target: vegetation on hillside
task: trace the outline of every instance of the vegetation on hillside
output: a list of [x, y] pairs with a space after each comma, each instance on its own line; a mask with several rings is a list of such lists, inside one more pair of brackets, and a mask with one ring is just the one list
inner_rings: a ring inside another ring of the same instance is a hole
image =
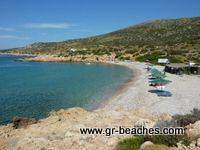
[[[105, 55], [109, 56], [114, 54], [115, 59], [122, 60], [133, 60], [144, 61], [148, 60], [155, 63], [158, 58], [166, 57], [170, 59], [171, 62], [185, 62], [194, 61], [200, 64], [200, 17], [193, 18], [188, 18], [165, 20], [159, 20], [155, 21], [147, 22], [106, 34], [98, 36], [88, 38], [72, 40], [65, 41], [61, 42], [43, 43], [35, 43], [26, 47], [12, 50], [10, 51], [15, 52], [30, 54], [54, 54], [59, 56], [63, 56], [90, 55], [100, 56]], [[71, 51], [71, 49], [76, 49], [76, 51]]]

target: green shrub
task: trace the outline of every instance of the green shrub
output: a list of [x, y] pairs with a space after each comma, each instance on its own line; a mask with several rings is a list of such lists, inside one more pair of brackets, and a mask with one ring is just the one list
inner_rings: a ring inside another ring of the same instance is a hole
[[155, 64], [156, 62], [157, 64], [158, 58], [159, 57], [152, 55], [148, 55], [150, 54], [136, 57], [136, 61], [145, 62], [146, 61], [150, 61], [150, 62]]
[[186, 126], [190, 124], [190, 123], [194, 123], [199, 120], [200, 120], [200, 110], [195, 108], [191, 111], [191, 113], [183, 115], [175, 115], [173, 116], [173, 120], [177, 122], [177, 126], [185, 127]]
[[147, 48], [144, 48], [140, 50], [142, 51], [140, 52], [145, 53], [149, 51]]
[[118, 150], [137, 150], [139, 149], [141, 144], [145, 142], [144, 138], [141, 136], [137, 136], [139, 137], [134, 137], [123, 139], [123, 140], [119, 142], [118, 146]]
[[169, 59], [171, 63], [182, 63], [184, 62], [180, 59], [176, 57], [178, 56], [174, 57], [176, 56], [169, 56], [168, 59]]
[[150, 61], [152, 63], [157, 64], [158, 62], [158, 58], [160, 58], [164, 57], [165, 53], [161, 51], [156, 51], [150, 54], [144, 54], [146, 55], [136, 57], [136, 60], [142, 62], [146, 61]]
[[138, 51], [134, 49], [132, 50], [126, 50], [125, 53], [128, 54], [133, 54], [137, 52]]
[[177, 143], [181, 141], [183, 141], [181, 142], [187, 146], [191, 143], [190, 139], [185, 135], [154, 135], [152, 136], [144, 136], [145, 141], [150, 141], [154, 143], [155, 144], [162, 144], [170, 147], [175, 146], [176, 146]]
[[120, 58], [122, 55], [122, 53], [116, 53], [115, 59], [116, 58]]
[[130, 57], [128, 56], [120, 56], [119, 59], [122, 60], [130, 60]]
[[118, 150], [138, 150], [142, 144], [146, 141], [150, 141], [154, 143], [154, 144], [158, 144], [165, 145], [169, 147], [177, 146], [176, 144], [181, 141], [182, 141], [183, 144], [187, 146], [191, 143], [191, 139], [190, 139], [185, 135], [153, 135], [151, 136], [148, 135], [144, 136], [138, 136], [124, 139], [118, 143]]

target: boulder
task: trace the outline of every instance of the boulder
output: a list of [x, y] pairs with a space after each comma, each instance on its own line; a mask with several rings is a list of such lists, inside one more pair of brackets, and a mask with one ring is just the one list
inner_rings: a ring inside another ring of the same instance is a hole
[[196, 141], [193, 141], [189, 146], [190, 149], [195, 149], [196, 147]]
[[140, 146], [140, 150], [144, 150], [145, 148], [146, 147], [150, 145], [154, 145], [153, 144], [151, 141], [147, 141], [145, 142]]
[[144, 127], [149, 128], [154, 126], [155, 124], [156, 123], [148, 119], [139, 119], [134, 125], [134, 127]]
[[190, 137], [196, 137], [200, 136], [200, 121], [198, 121], [193, 124], [189, 124], [191, 125], [186, 126], [186, 134]]
[[180, 142], [176, 144], [178, 145], [177, 146], [176, 150], [188, 150], [190, 148], [188, 148]]
[[200, 146], [200, 138], [198, 138], [197, 141], [197, 143], [196, 143], [199, 148]]
[[32, 124], [37, 123], [37, 120], [33, 118], [28, 118], [18, 117], [14, 117], [12, 123], [13, 121], [13, 128], [17, 129], [20, 128], [27, 127], [27, 126]]

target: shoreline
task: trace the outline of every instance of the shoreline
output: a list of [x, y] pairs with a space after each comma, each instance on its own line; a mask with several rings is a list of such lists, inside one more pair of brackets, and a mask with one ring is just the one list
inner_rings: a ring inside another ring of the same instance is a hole
[[[121, 62], [113, 64], [129, 67], [133, 72], [133, 76], [129, 82], [125, 83], [112, 96], [102, 103], [102, 106], [92, 111], [88, 111], [82, 108], [75, 107], [66, 109], [61, 109], [55, 112], [51, 112], [48, 117], [40, 119], [37, 123], [25, 125], [18, 129], [14, 129], [12, 124], [0, 125], [0, 149], [12, 149], [13, 147], [24, 150], [29, 149], [43, 149], [44, 147], [47, 149], [104, 149], [112, 150], [117, 148], [116, 146], [120, 139], [122, 139], [129, 136], [116, 134], [110, 136], [100, 135], [86, 135], [80, 134], [80, 128], [118, 128], [121, 126], [126, 128], [142, 126], [149, 128], [155, 127], [162, 122], [165, 127], [170, 124], [166, 124], [171, 121], [173, 114], [180, 114], [187, 113], [195, 107], [200, 108], [200, 90], [199, 92], [200, 78], [197, 76], [190, 76], [186, 75], [182, 76], [173, 75], [167, 73], [166, 79], [172, 80], [172, 83], [166, 86], [166, 89], [173, 93], [172, 97], [159, 97], [155, 94], [147, 92], [153, 88], [149, 86], [148, 78], [148, 74], [144, 68], [146, 67], [144, 63], [132, 62]], [[161, 71], [164, 68], [160, 66], [153, 66]]]
[[[200, 108], [200, 101], [197, 99], [200, 97], [200, 93], [197, 89], [199, 88], [200, 82], [200, 78], [192, 76], [185, 75], [182, 77], [175, 75], [167, 73], [167, 78], [173, 82], [166, 86], [166, 89], [173, 93], [172, 97], [160, 97], [154, 94], [147, 91], [154, 89], [149, 86], [148, 74], [145, 69], [145, 63], [135, 62], [122, 62], [120, 61], [116, 62], [112, 61], [107, 61], [103, 63], [114, 65], [120, 65], [129, 68], [133, 75], [130, 80], [126, 81], [110, 95], [104, 99], [98, 104], [93, 108], [89, 110], [94, 111], [99, 109], [110, 110], [115, 110], [120, 109], [131, 110], [144, 109], [149, 112], [153, 113], [162, 114], [160, 113], [180, 114], [189, 113], [194, 107]], [[69, 61], [65, 62], [52, 59], [51, 58], [55, 56], [50, 57], [46, 57], [45, 61], [38, 61], [41, 62], [47, 62], [58, 63], [56, 62], [65, 63], [69, 63]], [[195, 91], [190, 94], [190, 92], [185, 85], [191, 85], [190, 81], [191, 79], [194, 86], [190, 86], [190, 90]], [[163, 66], [153, 66], [159, 70], [163, 70]], [[190, 99], [196, 100], [193, 103]], [[33, 57], [33, 59], [37, 58], [39, 57]], [[39, 58], [43, 58], [42, 55]], [[82, 61], [81, 63], [87, 63]], [[76, 62], [70, 62], [73, 63], [78, 63]], [[97, 63], [97, 62], [90, 62], [93, 63]], [[27, 56], [27, 54], [22, 54]], [[175, 88], [178, 86], [180, 88]], [[50, 61], [47, 60], [50, 59]], [[181, 84], [181, 86], [178, 85]], [[16, 54], [11, 54], [14, 55]], [[20, 55], [15, 55], [18, 56]], [[98, 62], [99, 63], [103, 62]], [[182, 99], [179, 98], [184, 98]]]
[[[129, 82], [124, 83], [123, 87], [119, 89], [116, 93], [105, 101], [104, 104], [101, 105], [100, 109], [104, 109], [106, 111], [112, 110], [129, 111], [136, 110], [134, 111], [141, 110], [145, 110], [145, 107], [142, 106], [142, 103], [138, 105], [139, 104], [134, 104], [134, 100], [140, 97], [141, 93], [137, 93], [136, 91], [140, 91], [141, 90], [138, 86], [139, 83], [141, 87], [141, 80], [144, 81], [144, 69], [145, 65], [144, 63], [136, 62], [120, 62], [116, 64], [126, 67], [127, 67], [131, 70], [132, 70], [133, 75]], [[152, 111], [148, 111], [146, 112], [154, 113], [156, 113]], [[148, 85], [148, 81], [147, 84], [145, 83], [147, 85]], [[147, 90], [146, 92], [148, 92]], [[159, 114], [161, 114], [160, 112]]]
[[35, 57], [36, 55], [31, 54], [27, 54], [13, 53], [4, 53], [0, 52], [0, 55], [4, 55], [17, 56], [31, 56]]
[[141, 74], [139, 70], [136, 68], [134, 68], [134, 69], [129, 66], [130, 65], [125, 64], [122, 62], [116, 63], [110, 62], [109, 64], [115, 65], [119, 65], [125, 67], [126, 67], [130, 70], [132, 75], [131, 75], [130, 79], [126, 81], [119, 87], [115, 90], [113, 94], [108, 97], [107, 99], [103, 100], [103, 102], [99, 105], [100, 106], [96, 108], [98, 109], [102, 109], [106, 107], [106, 105], [109, 105], [109, 103], [115, 100], [118, 96], [122, 94], [126, 91], [127, 91], [131, 83], [137, 82], [136, 81], [139, 77], [140, 73]]
[[108, 63], [113, 60], [113, 57], [115, 56], [110, 56], [104, 55], [100, 56], [92, 55], [88, 55], [83, 57], [82, 55], [70, 56], [61, 56], [54, 54], [56, 55], [39, 54], [34, 54], [36, 55], [31, 54], [27, 54], [13, 53], [0, 53], [0, 55], [6, 55], [23, 56], [32, 56], [28, 58], [23, 58], [18, 60], [20, 61], [35, 62], [72, 62], [89, 63]]
[[[200, 78], [197, 76], [185, 75], [182, 77], [172, 74], [167, 73], [167, 78], [173, 82], [168, 85], [166, 85], [166, 89], [172, 93], [172, 97], [160, 97], [153, 93], [150, 93], [149, 90], [155, 89], [151, 87], [150, 88], [149, 83], [148, 74], [145, 69], [145, 63], [135, 62], [122, 62], [107, 61], [103, 62], [97, 62], [99, 63], [103, 63], [115, 65], [120, 65], [128, 68], [132, 71], [133, 75], [130, 79], [117, 89], [111, 95], [104, 99], [91, 110], [94, 111], [98, 109], [111, 110], [123, 109], [127, 110], [131, 110], [144, 109], [149, 112], [160, 114], [162, 113], [179, 114], [189, 113], [193, 108], [200, 108], [200, 92], [196, 89], [199, 89], [200, 82]], [[38, 61], [41, 62], [59, 62], [63, 63], [63, 61], [58, 61], [56, 56], [56, 60], [51, 58], [55, 56], [45, 55], [45, 61]], [[43, 59], [44, 55], [39, 55], [30, 59]], [[155, 68], [162, 71], [164, 67], [160, 66], [153, 66]], [[88, 61], [82, 62], [84, 61], [78, 63], [85, 63]], [[98, 63], [96, 62], [90, 62], [93, 63]], [[27, 56], [27, 54], [22, 54]], [[77, 63], [76, 61], [72, 63]], [[16, 54], [11, 54], [14, 55]], [[66, 63], [69, 61], [65, 62]]]
[[[133, 74], [133, 70], [128, 67], [128, 66], [121, 63], [120, 61], [119, 63], [109, 62], [99, 63], [101, 62], [97, 63], [90, 63], [93, 64], [103, 64], [114, 65], [118, 65], [128, 68], [131, 73], [131, 75], [129, 79], [124, 81], [123, 82], [120, 86], [113, 90], [113, 92], [105, 97], [105, 98], [99, 100], [99, 102], [96, 106], [89, 108], [81, 107], [84, 109], [88, 111], [91, 111], [92, 112], [102, 108], [103, 105], [107, 103], [107, 101], [111, 99], [123, 91], [128, 88], [128, 84], [133, 81], [134, 78], [135, 80], [135, 75]], [[55, 61], [45, 61], [44, 63], [50, 63], [48, 62], [55, 63], [80, 63], [85, 64], [82, 62], [71, 62]], [[29, 56], [31, 55], [25, 54], [21, 55], [11, 54], [7, 54], [3, 53], [5, 54], [0, 54], [0, 55], [11, 56]], [[0, 124], [0, 125], [4, 125], [11, 124], [12, 122], [12, 120], [8, 121], [10, 122]], [[63, 109], [68, 109], [73, 108], [75, 107], [71, 107], [69, 108], [61, 108], [58, 110]], [[44, 119], [48, 117], [47, 115], [46, 117], [40, 118], [39, 119], [40, 120], [40, 119]], [[39, 63], [43, 63], [43, 62], [40, 61]], [[37, 120], [38, 118], [34, 118]], [[23, 117], [24, 116], [20, 117], [23, 118]], [[52, 111], [48, 112], [49, 113]]]
[[[119, 61], [120, 62], [114, 63], [116, 62], [109, 62], [105, 61], [107, 62], [91, 62], [91, 64], [97, 63], [100, 64], [118, 65], [128, 68], [131, 73], [131, 75], [130, 79], [127, 80], [122, 83], [118, 88], [114, 90], [112, 94], [108, 95], [107, 97], [102, 99], [100, 103], [98, 104], [93, 108], [88, 108], [90, 109], [84, 108], [85, 109], [91, 111], [96, 111], [94, 110], [100, 109], [104, 107], [110, 102], [108, 101], [113, 101], [113, 99], [122, 93], [127, 90], [130, 84], [130, 83], [135, 82], [138, 77], [138, 72], [140, 71], [136, 68], [132, 68], [128, 65], [124, 63]], [[39, 55], [41, 56], [25, 54], [11, 53], [0, 53], [0, 55], [4, 55], [19, 56], [33, 56], [35, 57], [29, 58], [25, 58], [18, 60], [17, 58], [17, 61], [37, 62], [56, 63], [82, 63], [84, 64], [88, 61], [84, 62], [82, 61], [80, 62], [78, 61], [72, 62], [60, 60], [61, 61], [57, 60], [57, 56], [56, 59], [53, 59], [51, 58], [55, 56], [50, 57], [46, 55]], [[43, 61], [43, 56], [46, 58]], [[40, 61], [37, 59], [41, 59]]]

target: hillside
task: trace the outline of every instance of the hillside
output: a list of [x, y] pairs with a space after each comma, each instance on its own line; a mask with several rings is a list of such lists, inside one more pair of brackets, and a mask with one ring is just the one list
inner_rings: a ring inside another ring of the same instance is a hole
[[102, 56], [111, 58], [109, 59], [128, 60], [133, 60], [144, 61], [149, 60], [152, 62], [156, 62], [157, 58], [163, 57], [167, 57], [173, 62], [187, 62], [191, 60], [200, 63], [200, 17], [196, 17], [194, 18], [187, 18], [164, 20], [160, 20], [142, 23], [130, 27], [106, 34], [98, 36], [88, 38], [72, 40], [65, 41], [61, 42], [43, 43], [35, 43], [26, 47], [17, 49], [10, 50], [10, 52], [32, 54], [53, 54], [58, 56], [69, 57], [78, 57], [83, 60], [87, 60], [87, 58], [92, 56], [99, 60]]

